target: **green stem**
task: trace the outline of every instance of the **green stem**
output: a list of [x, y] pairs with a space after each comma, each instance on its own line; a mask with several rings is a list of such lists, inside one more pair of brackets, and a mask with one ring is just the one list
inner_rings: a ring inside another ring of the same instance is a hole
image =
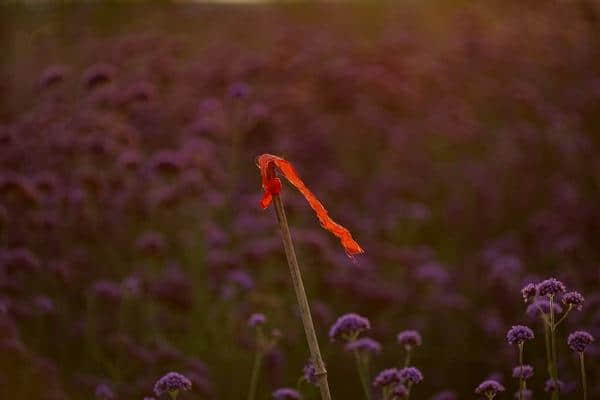
[[262, 363], [263, 355], [262, 351], [259, 349], [257, 349], [254, 360], [249, 390], [247, 400], [255, 400], [259, 376]]
[[369, 385], [369, 380], [367, 366], [363, 361], [358, 351], [354, 349], [353, 353], [355, 358], [357, 368], [363, 389], [365, 395], [367, 400], [371, 400], [371, 395]]
[[587, 388], [586, 375], [584, 359], [584, 352], [579, 352], [581, 375], [582, 386], [583, 396], [583, 400], [587, 400]]
[[552, 377], [553, 373], [551, 352], [550, 347], [550, 329], [548, 325], [544, 322], [545, 343], [547, 366], [549, 376]]
[[409, 347], [406, 348], [406, 353], [405, 357], [404, 366], [405, 368], [409, 366], [411, 358], [411, 350], [413, 350]]

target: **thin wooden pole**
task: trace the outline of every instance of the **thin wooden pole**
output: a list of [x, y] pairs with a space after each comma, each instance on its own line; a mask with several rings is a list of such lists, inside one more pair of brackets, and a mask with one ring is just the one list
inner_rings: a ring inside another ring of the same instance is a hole
[[322, 400], [331, 400], [327, 376], [327, 372], [321, 354], [312, 318], [308, 301], [304, 287], [289, 228], [282, 199], [279, 195], [274, 195], [273, 200], [280, 229], [282, 240], [292, 279], [292, 283], [294, 287], [307, 340], [312, 360], [315, 366], [315, 373], [320, 390]]

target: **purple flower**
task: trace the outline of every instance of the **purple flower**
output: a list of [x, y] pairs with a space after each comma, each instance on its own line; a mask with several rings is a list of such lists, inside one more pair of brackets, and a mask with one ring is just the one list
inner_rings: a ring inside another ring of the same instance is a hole
[[373, 354], [380, 353], [381, 351], [381, 347], [380, 343], [368, 337], [365, 337], [348, 342], [345, 346], [345, 350], [351, 352], [356, 350], [356, 351]]
[[289, 388], [280, 388], [276, 390], [272, 393], [272, 395], [274, 400], [299, 400], [302, 398], [301, 397], [300, 393], [296, 390]]
[[355, 339], [360, 333], [367, 330], [371, 327], [368, 319], [355, 313], [350, 313], [339, 317], [329, 330], [329, 336], [332, 341], [341, 339], [347, 341]]
[[530, 283], [521, 289], [521, 292], [525, 303], [530, 302], [528, 301], [536, 297], [537, 293], [537, 289], [535, 284], [531, 283]]
[[249, 326], [254, 328], [262, 325], [266, 323], [266, 318], [264, 314], [260, 313], [253, 313], [248, 320], [248, 324]]
[[576, 309], [577, 311], [581, 311], [583, 309], [583, 305], [585, 300], [583, 296], [579, 292], [573, 291], [567, 293], [563, 295], [562, 300], [563, 304], [564, 304]]
[[594, 337], [590, 333], [583, 331], [578, 331], [571, 333], [568, 337], [567, 342], [569, 347], [574, 351], [581, 353], [585, 351], [586, 347], [594, 341]]
[[83, 82], [87, 89], [91, 89], [100, 84], [106, 83], [113, 79], [115, 73], [115, 69], [112, 65], [106, 64], [96, 64], [89, 67], [84, 73], [83, 78]]
[[406, 330], [401, 332], [397, 335], [397, 339], [398, 343], [402, 345], [406, 348], [411, 348], [416, 346], [420, 346], [422, 344], [422, 340], [421, 336], [418, 331], [414, 330]]
[[314, 364], [310, 361], [304, 366], [303, 371], [303, 375], [305, 380], [310, 383], [314, 385], [318, 384], [317, 383], [316, 368]]
[[532, 366], [528, 365], [521, 365], [523, 366], [518, 366], [513, 368], [513, 372], [512, 377], [526, 380], [532, 377], [534, 373], [534, 370]]
[[42, 74], [39, 80], [40, 87], [49, 87], [55, 84], [59, 83], [63, 81], [68, 71], [67, 67], [63, 65], [52, 65], [47, 68]]
[[419, 383], [423, 380], [423, 376], [419, 369], [418, 369], [414, 367], [407, 367], [400, 370], [399, 373], [402, 382], [406, 383], [407, 382], [411, 384], [414, 384]]
[[475, 390], [476, 394], [484, 395], [492, 398], [499, 392], [505, 391], [505, 387], [495, 380], [486, 380], [479, 384], [479, 385]]
[[[548, 314], [550, 311], [550, 304], [549, 300], [545, 299], [538, 299], [528, 306], [526, 312], [531, 318], [539, 316], [540, 310], [544, 313]], [[553, 302], [553, 309], [555, 314], [558, 314], [562, 312], [562, 308], [559, 303]]]
[[399, 400], [407, 398], [408, 397], [409, 393], [408, 389], [402, 384], [397, 384], [393, 389], [391, 393], [391, 400]]
[[158, 380], [155, 385], [154, 392], [158, 398], [159, 397], [167, 392], [171, 397], [175, 398], [180, 391], [187, 391], [191, 390], [192, 384], [190, 380], [184, 376], [176, 372], [169, 372]]
[[517, 343], [520, 344], [533, 339], [534, 335], [533, 331], [529, 328], [521, 325], [517, 325], [512, 327], [508, 332], [506, 337], [509, 344], [513, 344]]
[[111, 400], [115, 399], [115, 396], [113, 392], [108, 385], [107, 385], [103, 383], [97, 386], [95, 390], [95, 397], [100, 400]]
[[389, 368], [391, 369], [386, 369], [380, 372], [376, 377], [373, 382], [373, 386], [380, 388], [390, 387], [402, 382], [400, 377], [399, 370], [395, 368]]
[[240, 82], [239, 82], [232, 84], [228, 89], [228, 94], [231, 98], [236, 99], [244, 99], [248, 97], [250, 93], [250, 88], [246, 83]]
[[550, 278], [545, 280], [538, 284], [536, 288], [538, 293], [540, 296], [553, 297], [566, 291], [565, 285], [560, 281], [554, 278]]
[[561, 380], [548, 379], [545, 383], [544, 391], [549, 392], [553, 392], [555, 391], [562, 392], [564, 388], [564, 384]]

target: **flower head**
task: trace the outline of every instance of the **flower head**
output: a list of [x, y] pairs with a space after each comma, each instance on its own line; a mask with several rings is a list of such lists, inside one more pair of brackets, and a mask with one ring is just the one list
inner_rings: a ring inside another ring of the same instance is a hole
[[380, 343], [368, 337], [364, 337], [355, 340], [349, 341], [345, 346], [345, 350], [351, 352], [356, 350], [357, 351], [372, 354], [381, 353], [381, 347]]
[[563, 294], [566, 290], [565, 285], [560, 281], [554, 278], [550, 278], [545, 280], [538, 284], [536, 288], [538, 293], [540, 296], [553, 297], [558, 294]]
[[521, 344], [534, 338], [534, 333], [530, 328], [521, 325], [517, 325], [512, 327], [507, 334], [507, 340], [509, 344]]
[[386, 369], [380, 372], [375, 378], [373, 382], [373, 386], [380, 388], [392, 387], [392, 386], [396, 385], [401, 382], [401, 378], [399, 374], [399, 370], [395, 368], [389, 368], [391, 369]]
[[419, 383], [423, 380], [423, 376], [419, 369], [418, 369], [414, 367], [407, 367], [400, 370], [399, 373], [402, 382], [414, 384]]
[[340, 316], [331, 327], [329, 331], [329, 336], [333, 341], [341, 339], [346, 341], [353, 340], [362, 332], [370, 329], [370, 320], [355, 313], [351, 313]]
[[159, 379], [156, 383], [154, 388], [154, 392], [158, 398], [167, 392], [173, 398], [177, 396], [180, 391], [187, 391], [191, 390], [192, 384], [190, 380], [184, 376], [176, 372], [169, 372]]
[[457, 400], [458, 397], [456, 392], [452, 390], [446, 390], [439, 392], [432, 397], [431, 400]]
[[95, 390], [95, 395], [96, 399], [101, 400], [111, 400], [115, 399], [115, 396], [113, 392], [109, 386], [103, 383], [97, 386]]
[[552, 392], [556, 391], [560, 392], [563, 391], [564, 387], [564, 383], [560, 380], [548, 379], [545, 383], [544, 391], [548, 392]]
[[528, 365], [521, 365], [523, 366], [518, 366], [513, 368], [513, 372], [512, 376], [515, 378], [526, 380], [532, 377], [534, 373], [534, 370], [532, 366]]
[[564, 304], [576, 309], [577, 311], [581, 311], [583, 309], [583, 305], [585, 300], [583, 296], [579, 292], [573, 291], [567, 293], [563, 295], [562, 300], [563, 304]]
[[531, 283], [530, 283], [521, 289], [521, 292], [525, 303], [530, 302], [528, 301], [536, 297], [537, 293], [537, 289], [535, 284]]
[[289, 388], [279, 388], [272, 393], [272, 396], [274, 400], [299, 400], [302, 398], [301, 397], [300, 393], [296, 390]]
[[317, 384], [316, 368], [314, 364], [310, 361], [304, 366], [303, 371], [303, 376], [306, 381], [312, 384]]
[[505, 387], [495, 380], [486, 380], [481, 383], [478, 386], [475, 390], [476, 394], [484, 395], [489, 397], [493, 397], [499, 392], [505, 391]]
[[569, 347], [574, 351], [581, 353], [585, 351], [586, 347], [594, 341], [594, 337], [590, 333], [583, 331], [578, 331], [571, 333], [568, 337], [567, 342]]
[[402, 384], [397, 384], [393, 389], [391, 395], [391, 400], [400, 400], [404, 399], [408, 397], [409, 393], [408, 389]]
[[264, 314], [260, 313], [253, 313], [248, 320], [248, 326], [253, 327], [257, 327], [265, 324], [266, 322], [266, 318]]
[[416, 346], [420, 346], [422, 344], [422, 340], [421, 336], [418, 331], [414, 330], [407, 330], [400, 332], [397, 336], [397, 342], [407, 348], [411, 348]]

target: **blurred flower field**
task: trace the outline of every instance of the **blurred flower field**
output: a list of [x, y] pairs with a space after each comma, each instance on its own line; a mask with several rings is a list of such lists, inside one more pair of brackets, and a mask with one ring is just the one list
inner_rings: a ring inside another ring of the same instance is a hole
[[266, 152], [290, 159], [304, 181], [366, 251], [350, 260], [335, 238], [322, 229], [300, 193], [284, 182], [282, 193], [334, 399], [431, 399], [512, 398], [558, 399], [583, 399], [580, 366], [585, 352], [588, 399], [600, 399], [600, 8], [594, 1], [454, 3], [437, 0], [432, 2], [232, 5], [149, 4], [1, 5], [0, 112], [0, 399], [168, 399], [247, 399], [257, 357], [256, 399], [320, 399], [273, 207], [261, 210], [261, 179], [255, 157]]

